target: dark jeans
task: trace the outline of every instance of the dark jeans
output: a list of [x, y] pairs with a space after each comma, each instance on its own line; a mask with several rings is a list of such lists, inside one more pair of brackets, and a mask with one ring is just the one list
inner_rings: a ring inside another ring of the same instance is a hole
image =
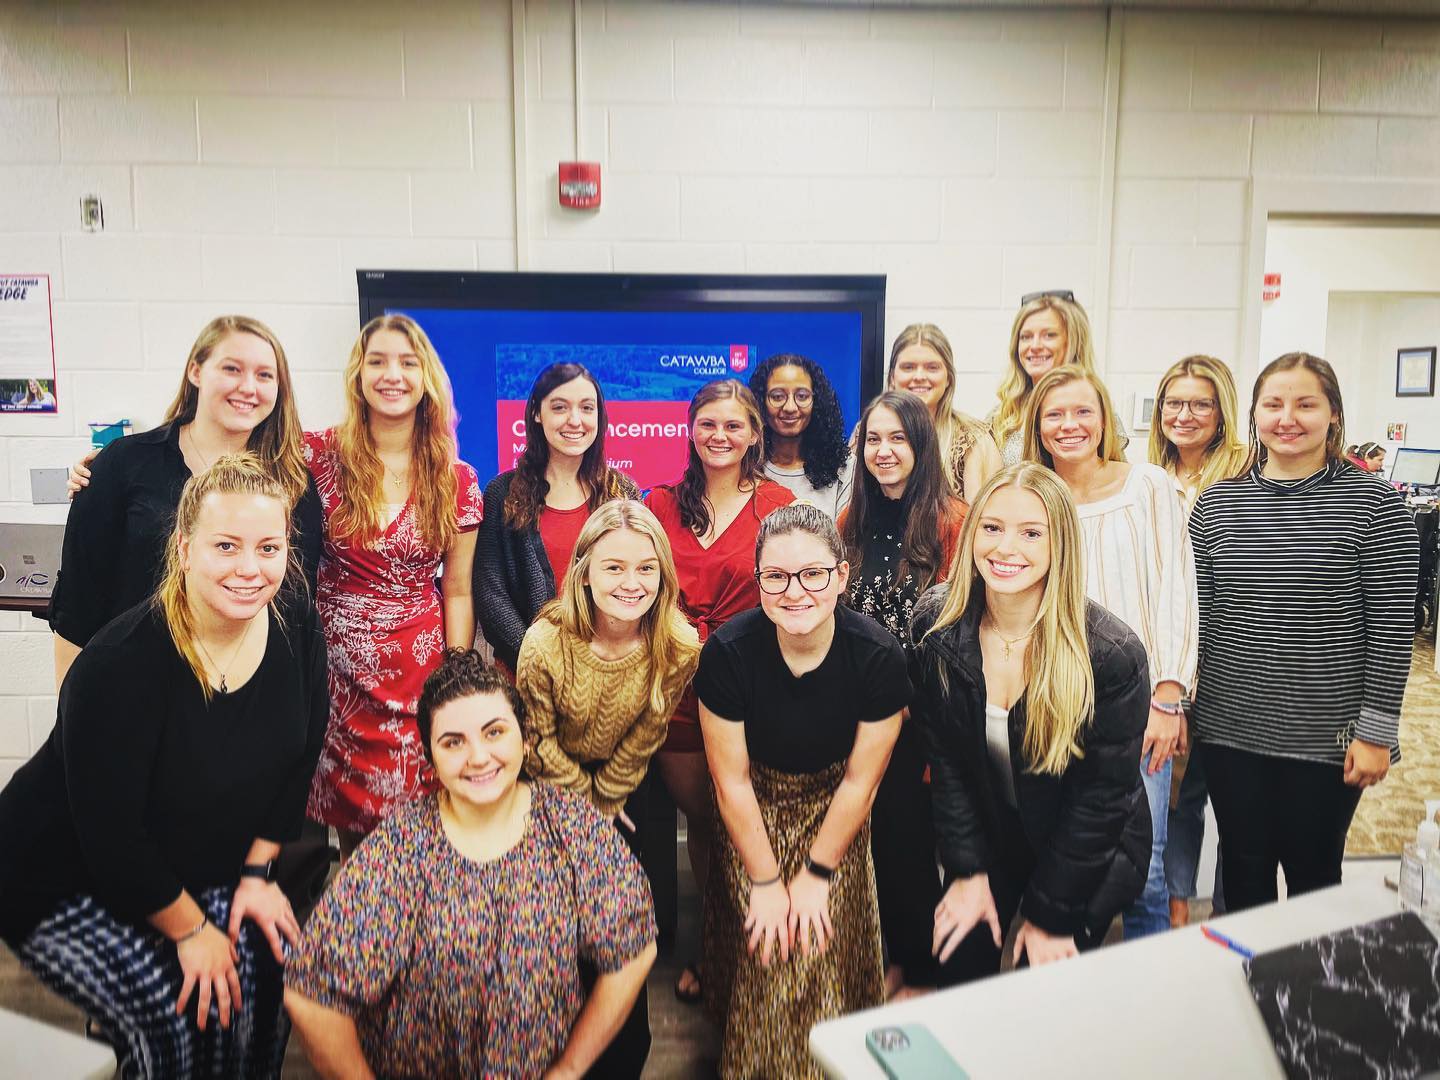
[[[644, 1068], [652, 1043], [648, 1014], [648, 996], [646, 986], [642, 983], [638, 997], [624, 1023], [610, 1044], [588, 1071], [586, 1076], [598, 1080], [638, 1080]], [[647, 801], [649, 778], [626, 801], [625, 812], [638, 825], [643, 822], [648, 809]], [[598, 975], [596, 969], [582, 958], [581, 973], [587, 996]], [[618, 823], [617, 828], [638, 861], [640, 854], [640, 839]]]
[[[1019, 908], [1021, 899], [1035, 865], [1035, 856], [1015, 811], [1005, 806], [1002, 810], [999, 838], [991, 838], [990, 850], [996, 853], [996, 862], [988, 872], [990, 890], [996, 906], [1003, 939]], [[939, 986], [946, 987], [961, 984], [991, 976], [1001, 971], [1002, 952], [994, 943], [990, 927], [983, 921], [973, 929], [939, 970]], [[1076, 947], [1083, 952], [1100, 945], [1104, 935], [1094, 936], [1083, 930], [1075, 935]], [[1020, 967], [1028, 966], [1028, 957], [1022, 957]]]
[[871, 843], [882, 932], [890, 963], [902, 966], [906, 984], [913, 986], [935, 986], [938, 971], [931, 952], [934, 912], [941, 895], [929, 785], [924, 783], [926, 761], [914, 721], [905, 721], [878, 789], [871, 815]]
[[1288, 896], [1293, 896], [1340, 883], [1345, 840], [1362, 790], [1344, 783], [1341, 765], [1301, 761], [1201, 743], [1196, 750], [1202, 757], [1224, 854], [1223, 881], [1227, 911], [1240, 911], [1277, 900], [1277, 869], [1284, 868]]

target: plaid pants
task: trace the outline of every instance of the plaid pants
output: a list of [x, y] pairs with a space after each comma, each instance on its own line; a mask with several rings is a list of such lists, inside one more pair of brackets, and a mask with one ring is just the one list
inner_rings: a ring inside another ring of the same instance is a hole
[[[184, 978], [174, 945], [153, 929], [119, 921], [92, 897], [80, 895], [66, 900], [22, 942], [18, 954], [22, 963], [50, 988], [82, 1009], [98, 1024], [116, 1052], [124, 1078], [278, 1077], [290, 1028], [283, 1006], [283, 973], [260, 929], [246, 920], [240, 935], [238, 972], [243, 1008], [232, 1016], [229, 1030], [220, 1027], [218, 1007], [212, 1002], [205, 1032], [200, 1031], [195, 1021], [197, 991], [193, 991], [184, 1016], [177, 1015], [175, 1007]], [[223, 930], [227, 925], [233, 887], [208, 889], [196, 898], [212, 924]]]

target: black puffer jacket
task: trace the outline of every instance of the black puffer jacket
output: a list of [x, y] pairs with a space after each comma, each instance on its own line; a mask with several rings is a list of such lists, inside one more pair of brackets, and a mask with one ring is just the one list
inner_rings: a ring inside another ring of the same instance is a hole
[[[1019, 817], [1037, 862], [1021, 900], [1021, 915], [1051, 934], [1103, 933], [1115, 915], [1135, 899], [1144, 886], [1150, 859], [1151, 823], [1140, 774], [1141, 745], [1147, 721], [1150, 688], [1145, 648], [1127, 625], [1100, 606], [1087, 601], [1086, 628], [1095, 686], [1095, 712], [1080, 738], [1085, 753], [1057, 777], [1026, 771], [1021, 746], [1027, 715], [1023, 696], [1009, 713], [1010, 752]], [[989, 869], [999, 833], [998, 816], [1004, 796], [992, 781], [985, 731], [986, 692], [978, 633], [982, 603], [971, 603], [960, 620], [926, 639], [950, 588], [942, 584], [926, 592], [915, 611], [910, 632], [919, 646], [918, 677], [912, 711], [924, 734], [931, 766], [934, 815], [941, 861], [948, 876], [969, 876]], [[944, 666], [948, 683], [941, 683], [940, 666]]]

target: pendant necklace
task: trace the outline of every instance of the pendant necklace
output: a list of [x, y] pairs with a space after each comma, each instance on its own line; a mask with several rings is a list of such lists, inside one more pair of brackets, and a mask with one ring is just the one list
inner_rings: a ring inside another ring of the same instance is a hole
[[1010, 658], [1013, 646], [1030, 638], [1033, 634], [1036, 628], [1034, 624], [1023, 634], [1013, 639], [1007, 639], [997, 630], [993, 620], [988, 620], [988, 628], [993, 635], [1002, 642], [1002, 659], [1007, 662]]
[[212, 666], [220, 675], [220, 681], [217, 690], [222, 695], [228, 694], [228, 687], [226, 679], [229, 667], [233, 666], [248, 637], [248, 633], [254, 622], [254, 617], [247, 624], [235, 651], [225, 669], [221, 670], [201, 638], [197, 635], [195, 639], [200, 648]]

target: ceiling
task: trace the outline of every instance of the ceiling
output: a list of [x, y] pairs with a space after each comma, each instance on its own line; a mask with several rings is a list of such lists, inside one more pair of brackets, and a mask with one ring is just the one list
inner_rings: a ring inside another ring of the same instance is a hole
[[835, 6], [898, 7], [964, 9], [1028, 8], [1097, 9], [1112, 7], [1131, 9], [1264, 12], [1268, 13], [1358, 16], [1423, 16], [1440, 17], [1440, 0], [923, 0], [802, 0]]

